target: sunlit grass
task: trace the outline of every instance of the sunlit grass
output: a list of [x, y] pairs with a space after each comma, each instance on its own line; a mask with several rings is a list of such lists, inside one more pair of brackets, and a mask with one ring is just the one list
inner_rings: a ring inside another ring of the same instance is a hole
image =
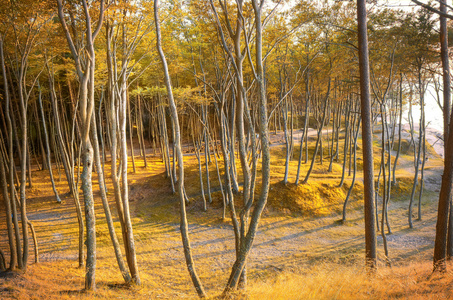
[[257, 280], [247, 291], [248, 299], [352, 299], [450, 299], [453, 295], [452, 280], [451, 273], [440, 275], [432, 275], [432, 265], [428, 262], [422, 263], [414, 262], [409, 265], [396, 266], [392, 268], [379, 268], [376, 273], [367, 272], [364, 268], [357, 265], [347, 265], [335, 263], [321, 263], [312, 267], [298, 268], [292, 271], [284, 271], [264, 280]]

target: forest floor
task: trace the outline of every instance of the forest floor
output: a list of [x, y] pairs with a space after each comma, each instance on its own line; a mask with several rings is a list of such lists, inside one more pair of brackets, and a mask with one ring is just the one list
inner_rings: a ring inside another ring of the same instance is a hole
[[[408, 154], [400, 156], [397, 172], [397, 180], [389, 207], [389, 217], [392, 233], [386, 230], [391, 267], [387, 267], [380, 233], [378, 233], [378, 271], [372, 276], [364, 270], [364, 227], [361, 196], [362, 179], [359, 171], [351, 201], [348, 205], [347, 223], [341, 223], [341, 214], [344, 198], [352, 178], [347, 175], [344, 187], [337, 188], [341, 175], [341, 165], [335, 162], [332, 173], [326, 172], [329, 162], [326, 157], [322, 166], [317, 161], [313, 174], [306, 185], [283, 184], [284, 156], [281, 146], [282, 134], [273, 136], [272, 182], [268, 205], [263, 214], [253, 247], [248, 260], [248, 288], [235, 296], [241, 299], [431, 299], [453, 298], [453, 273], [431, 275], [438, 195], [442, 170], [442, 159], [432, 150], [425, 168], [425, 187], [421, 200], [422, 220], [417, 220], [418, 196], [414, 205], [414, 229], [408, 227], [408, 207], [413, 178], [413, 155]], [[147, 158], [149, 166], [145, 169], [143, 159], [136, 156], [136, 172], [129, 171], [130, 202], [138, 262], [142, 284], [138, 286], [125, 286], [117, 267], [99, 197], [96, 197], [97, 237], [97, 293], [84, 293], [84, 269], [77, 268], [77, 222], [74, 205], [62, 175], [54, 172], [63, 203], [57, 204], [53, 195], [48, 171], [34, 170], [33, 175], [33, 187], [27, 189], [28, 201], [28, 216], [37, 231], [39, 246], [39, 263], [34, 263], [33, 246], [31, 239], [29, 265], [26, 273], [0, 273], [0, 299], [7, 299], [191, 299], [196, 297], [185, 263], [179, 229], [179, 208], [177, 195], [171, 194], [171, 185], [165, 175], [165, 167], [159, 157], [149, 154]], [[199, 184], [197, 163], [195, 156], [186, 156], [186, 187], [190, 200], [188, 207], [189, 227], [195, 266], [209, 296], [215, 297], [220, 294], [227, 281], [235, 256], [233, 231], [230, 218], [222, 219], [222, 197], [219, 191], [214, 192], [207, 213], [203, 211]], [[0, 249], [8, 254], [4, 209], [0, 213]], [[297, 165], [296, 159], [290, 163], [290, 182], [294, 182]], [[214, 168], [211, 172], [213, 191], [219, 185]], [[113, 208], [113, 187], [109, 185], [109, 196]], [[301, 170], [305, 176], [308, 163]]]

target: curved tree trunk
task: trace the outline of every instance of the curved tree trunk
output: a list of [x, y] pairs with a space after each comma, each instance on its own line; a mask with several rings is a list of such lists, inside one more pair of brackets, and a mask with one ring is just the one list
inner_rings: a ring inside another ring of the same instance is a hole
[[329, 77], [328, 89], [325, 97], [324, 104], [323, 114], [321, 123], [320, 123], [317, 135], [317, 139], [315, 148], [311, 164], [304, 179], [302, 183], [304, 184], [308, 182], [309, 177], [313, 168], [314, 164], [318, 151], [320, 143], [321, 143], [323, 126], [324, 126], [327, 115], [327, 109], [329, 100], [330, 90], [330, 79]]
[[361, 120], [359, 119], [358, 121], [357, 128], [354, 134], [353, 151], [353, 176], [350, 188], [349, 188], [343, 207], [343, 214], [342, 221], [345, 222], [346, 220], [346, 209], [348, 201], [352, 193], [353, 188], [355, 184], [357, 169], [357, 143]]
[[88, 52], [88, 58], [84, 62], [85, 68], [81, 67], [82, 59], [80, 52], [82, 49], [77, 48], [74, 42], [65, 20], [65, 15], [63, 9], [63, 4], [61, 0], [57, 0], [59, 18], [75, 64], [80, 86], [79, 100], [80, 104], [81, 134], [83, 167], [83, 171], [81, 176], [85, 210], [87, 235], [86, 242], [87, 252], [86, 265], [85, 290], [95, 290], [96, 250], [96, 239], [95, 218], [94, 203], [92, 185], [93, 149], [90, 140], [90, 126], [95, 104], [94, 96], [95, 86], [95, 56], [94, 41], [102, 26], [104, 13], [104, 0], [100, 2], [100, 12], [95, 30], [92, 29], [92, 21], [87, 1], [82, 0], [83, 12], [85, 18], [86, 30], [84, 38], [86, 39], [86, 45], [83, 50]]
[[262, 50], [262, 22], [261, 17], [264, 1], [259, 3], [255, 0], [252, 0], [253, 11], [254, 9], [256, 36], [255, 40], [256, 50], [256, 70], [255, 79], [257, 80], [259, 88], [259, 131], [262, 149], [262, 175], [261, 192], [259, 198], [256, 202], [251, 218], [247, 233], [240, 246], [239, 254], [234, 264], [227, 284], [222, 294], [227, 295], [236, 288], [245, 265], [247, 257], [252, 246], [256, 233], [261, 214], [266, 204], [267, 200], [270, 183], [270, 160], [269, 141], [268, 122], [267, 103]]
[[118, 241], [113, 222], [107, 197], [105, 186], [105, 181], [103, 169], [101, 162], [99, 144], [98, 142], [95, 116], [93, 113], [92, 117], [92, 121], [91, 125], [92, 129], [91, 134], [93, 142], [94, 148], [94, 158], [96, 166], [101, 197], [109, 233], [111, 238], [115, 254], [120, 271], [126, 283], [130, 283], [131, 278], [124, 262], [119, 242]]
[[33, 224], [28, 220], [27, 219], [27, 224], [30, 229], [31, 232], [34, 245], [34, 251], [35, 259], [35, 263], [39, 263], [39, 251], [37, 238], [35, 230]]
[[206, 297], [206, 294], [199, 278], [196, 272], [192, 256], [188, 231], [188, 226], [185, 206], [184, 191], [184, 167], [183, 156], [181, 148], [181, 140], [178, 115], [176, 105], [173, 96], [171, 83], [166, 60], [161, 44], [161, 36], [158, 12], [158, 0], [154, 0], [154, 16], [156, 31], [156, 45], [162, 64], [169, 101], [170, 110], [172, 117], [173, 126], [175, 135], [175, 140], [174, 140], [179, 172], [179, 177], [177, 183], [177, 189], [180, 199], [180, 228], [186, 262], [192, 281], [200, 297]]
[[[130, 272], [133, 280], [136, 284], [140, 284], [140, 279], [136, 260], [135, 245], [131, 220], [130, 215], [129, 206], [128, 183], [127, 179], [128, 165], [127, 147], [126, 124], [126, 120], [127, 118], [126, 113], [129, 101], [127, 95], [127, 86], [124, 77], [123, 80], [122, 94], [120, 98], [119, 112], [120, 136], [120, 146], [121, 168], [121, 197], [124, 214], [123, 215], [124, 220], [125, 240], [124, 242], [126, 251], [126, 256]], [[134, 171], [135, 173], [135, 166]]]

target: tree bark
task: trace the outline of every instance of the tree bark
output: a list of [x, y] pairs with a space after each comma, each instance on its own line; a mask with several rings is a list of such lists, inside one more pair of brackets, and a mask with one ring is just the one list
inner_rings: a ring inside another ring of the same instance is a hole
[[357, 0], [358, 39], [359, 57], [360, 87], [362, 131], [363, 165], [364, 189], [365, 234], [366, 264], [373, 269], [376, 268], [376, 235], [375, 224], [374, 189], [373, 142], [372, 129], [370, 85], [368, 46], [367, 29], [367, 23], [366, 0]]
[[206, 294], [199, 278], [196, 272], [192, 256], [188, 231], [188, 226], [185, 206], [184, 191], [184, 167], [183, 156], [181, 148], [181, 140], [178, 115], [176, 105], [173, 96], [171, 83], [166, 60], [161, 44], [161, 36], [158, 12], [159, 0], [154, 0], [154, 17], [156, 32], [156, 46], [161, 60], [165, 78], [165, 83], [167, 91], [175, 136], [175, 140], [174, 140], [179, 172], [179, 177], [177, 183], [177, 189], [180, 200], [180, 227], [183, 246], [187, 267], [192, 280], [199, 297], [206, 297]]
[[[80, 53], [81, 49], [77, 49], [65, 22], [62, 0], [57, 0], [59, 18], [75, 63], [76, 69], [80, 84], [80, 94], [79, 92], [81, 126], [82, 130], [81, 136], [82, 148], [83, 170], [81, 178], [84, 201], [87, 235], [86, 242], [87, 252], [86, 265], [85, 290], [95, 290], [96, 250], [96, 236], [95, 221], [94, 202], [92, 188], [93, 149], [89, 138], [91, 121], [94, 110], [95, 103], [94, 98], [95, 82], [95, 56], [94, 41], [102, 26], [104, 11], [104, 0], [100, 1], [100, 12], [97, 24], [93, 32], [91, 18], [88, 5], [86, 0], [82, 0], [83, 12], [86, 26], [85, 33], [86, 45], [84, 49], [88, 54], [88, 58], [82, 63]], [[83, 63], [86, 68], [81, 68]]]
[[[452, 193], [453, 175], [453, 143], [449, 142], [446, 144], [446, 148], [444, 162], [444, 172], [442, 176], [441, 188], [439, 196], [437, 221], [436, 226], [436, 233], [434, 249], [434, 257], [433, 261], [434, 271], [446, 271], [447, 266], [446, 263], [448, 217]], [[453, 123], [450, 118], [448, 141], [453, 141]]]
[[269, 141], [268, 122], [267, 103], [264, 68], [262, 53], [262, 24], [261, 15], [263, 7], [265, 1], [252, 0], [252, 4], [255, 18], [255, 29], [256, 33], [255, 42], [256, 54], [255, 52], [256, 70], [255, 79], [257, 80], [259, 88], [259, 131], [262, 149], [262, 173], [261, 192], [258, 200], [256, 201], [247, 233], [242, 242], [238, 255], [234, 264], [227, 284], [222, 295], [228, 295], [236, 288], [245, 265], [247, 257], [253, 244], [261, 214], [265, 206], [267, 201], [270, 182], [270, 158]]
[[402, 134], [402, 123], [403, 103], [403, 93], [402, 89], [403, 85], [402, 77], [402, 73], [400, 73], [399, 96], [398, 94], [398, 96], [399, 102], [399, 112], [398, 133], [398, 149], [395, 157], [393, 169], [393, 185], [397, 184], [396, 183], [396, 177], [395, 172], [396, 174], [396, 168], [401, 150]]
[[[16, 214], [14, 194], [13, 175], [14, 170], [13, 166], [12, 145], [12, 131], [8, 129], [9, 135], [7, 140], [9, 147], [9, 159], [10, 163], [9, 168], [9, 180], [7, 177], [5, 170], [5, 164], [4, 164], [6, 157], [0, 156], [0, 177], [3, 199], [5, 204], [7, 228], [10, 252], [10, 269], [14, 270], [18, 262], [18, 256], [20, 256], [20, 240], [18, 234], [18, 229], [17, 218], [13, 218]], [[0, 60], [2, 71], [3, 81], [3, 85], [5, 96], [5, 112], [7, 123], [7, 128], [11, 129], [11, 121], [9, 115], [9, 106], [10, 100], [8, 83], [6, 75], [6, 71], [3, 48], [3, 37], [0, 33]], [[8, 194], [8, 180], [11, 186], [11, 194]], [[17, 236], [13, 236], [15, 232]]]
[[352, 181], [345, 200], [344, 202], [343, 209], [343, 214], [342, 221], [345, 222], [346, 220], [346, 209], [348, 201], [352, 193], [353, 188], [355, 184], [357, 169], [357, 143], [361, 120], [359, 119], [358, 121], [357, 128], [355, 131], [353, 139], [353, 176]]
[[324, 126], [327, 114], [327, 109], [329, 101], [330, 89], [330, 79], [329, 77], [328, 89], [325, 97], [323, 113], [321, 122], [320, 122], [317, 134], [317, 139], [314, 152], [313, 157], [311, 161], [311, 164], [304, 179], [302, 183], [304, 184], [308, 182], [309, 177], [313, 169], [314, 164], [319, 148], [319, 147], [322, 142], [322, 134], [323, 126]]
[[298, 185], [299, 183], [301, 165], [302, 161], [303, 151], [304, 139], [308, 140], [307, 139], [308, 128], [309, 120], [309, 112], [310, 98], [310, 94], [308, 80], [309, 73], [307, 70], [306, 89], [306, 96], [305, 111], [305, 115], [303, 131], [301, 137], [299, 156], [297, 173], [296, 178], [295, 184]]
[[[452, 211], [451, 207], [453, 175], [453, 143], [451, 142], [453, 138], [453, 127], [451, 107], [450, 73], [449, 68], [448, 42], [447, 24], [445, 17], [440, 16], [440, 30], [441, 52], [444, 101], [443, 109], [444, 125], [444, 143], [445, 147], [444, 168], [438, 205], [438, 217], [436, 227], [436, 233], [433, 262], [435, 271], [446, 271], [446, 264], [445, 260], [453, 254], [453, 236], [452, 232], [453, 224]], [[446, 0], [441, 0], [440, 8], [441, 12], [446, 12]], [[450, 223], [449, 220], [449, 211], [450, 213]], [[447, 235], [447, 231], [450, 236]]]
[[[126, 255], [129, 268], [134, 283], [140, 284], [140, 279], [136, 260], [135, 245], [131, 220], [130, 218], [128, 184], [127, 178], [128, 166], [127, 146], [126, 125], [127, 118], [126, 113], [127, 111], [130, 119], [129, 101], [127, 95], [127, 86], [124, 77], [123, 79], [122, 95], [120, 98], [119, 113], [120, 135], [120, 146], [121, 168], [121, 197], [124, 214], [123, 215], [124, 220], [125, 240], [124, 242], [126, 250]], [[132, 158], [133, 156], [133, 150], [132, 152]], [[130, 121], [129, 126], [130, 128]]]
[[51, 162], [49, 142], [46, 123], [43, 106], [42, 104], [41, 89], [39, 89], [39, 95], [38, 97], [41, 115], [43, 127], [43, 132], [45, 141], [46, 149], [46, 154], [45, 154], [47, 158], [46, 160], [48, 165], [49, 172], [53, 190], [57, 201], [59, 203], [61, 203], [61, 200], [59, 196], [58, 192], [56, 188], [55, 183], [53, 176], [52, 166]]
[[91, 124], [92, 130], [91, 134], [93, 142], [94, 148], [94, 158], [96, 166], [101, 197], [107, 224], [112, 243], [117, 261], [120, 271], [126, 283], [128, 283], [131, 281], [131, 277], [125, 265], [121, 251], [120, 245], [118, 241], [113, 222], [107, 197], [105, 186], [105, 179], [103, 170], [101, 162], [99, 144], [98, 142], [95, 116], [93, 113], [92, 118], [92, 122]]

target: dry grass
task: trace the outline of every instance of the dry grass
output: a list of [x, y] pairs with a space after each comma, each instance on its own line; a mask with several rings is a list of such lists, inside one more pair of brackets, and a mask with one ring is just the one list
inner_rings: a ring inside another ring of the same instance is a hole
[[[451, 299], [453, 295], [453, 277], [451, 272], [443, 274], [432, 274], [432, 266], [430, 262], [413, 262], [408, 265], [395, 266], [391, 268], [380, 267], [376, 273], [369, 273], [357, 264], [350, 265], [337, 262], [319, 262], [308, 266], [301, 266], [289, 268], [282, 271], [271, 270], [267, 274], [253, 275], [248, 287], [245, 291], [240, 291], [234, 297], [238, 299], [270, 299], [274, 300], [283, 299], [419, 299]], [[119, 278], [112, 280], [111, 276], [106, 276], [101, 264], [98, 274], [96, 293], [82, 291], [83, 283], [83, 269], [75, 268], [71, 262], [67, 261], [50, 262], [30, 266], [26, 274], [17, 275], [13, 278], [1, 279], [0, 284], [2, 299], [139, 299], [196, 299], [189, 283], [179, 279], [175, 276], [170, 283], [149, 281], [150, 278], [142, 276], [143, 286], [126, 286], [121, 284]]]
[[247, 291], [248, 299], [343, 299], [347, 300], [352, 299], [451, 299], [453, 295], [453, 279], [451, 273], [441, 274], [432, 274], [432, 265], [428, 262], [414, 262], [409, 265], [378, 269], [377, 273], [370, 273], [356, 265], [347, 266], [343, 264], [323, 263], [310, 267], [288, 272], [282, 272], [270, 278], [255, 282]]
[[[338, 213], [346, 196], [348, 186], [347, 184], [340, 188], [338, 186], [334, 181], [310, 180], [309, 183], [296, 185], [291, 183], [285, 184], [282, 182], [278, 182], [271, 185], [269, 195], [269, 203], [272, 207], [301, 213], [305, 215], [317, 216], [328, 215], [334, 213]], [[354, 191], [360, 193], [360, 188], [361, 184], [357, 184]]]

